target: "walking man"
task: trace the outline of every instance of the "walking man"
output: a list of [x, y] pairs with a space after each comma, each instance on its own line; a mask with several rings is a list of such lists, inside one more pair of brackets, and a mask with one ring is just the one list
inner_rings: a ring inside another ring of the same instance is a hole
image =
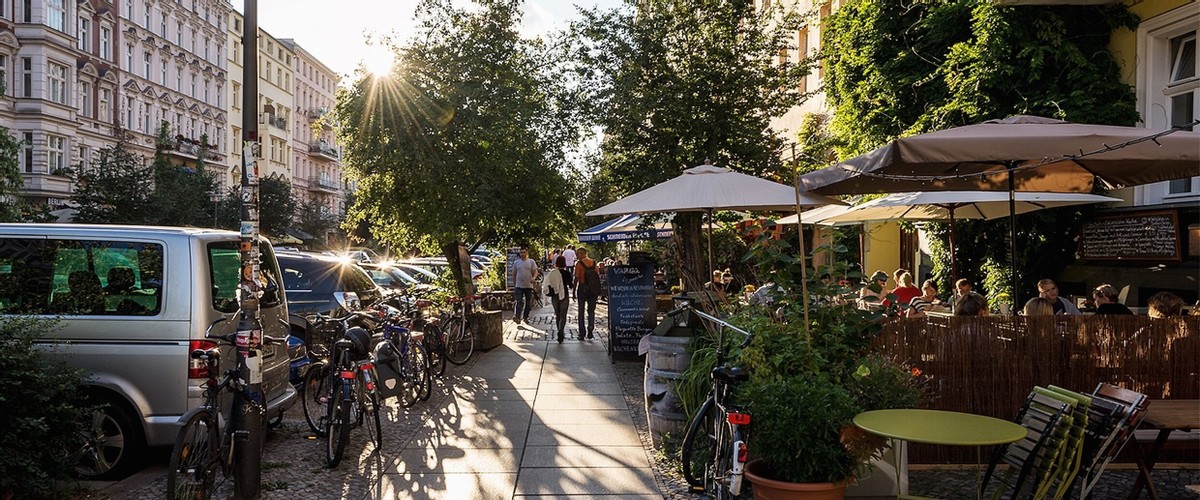
[[[602, 291], [596, 262], [589, 257], [586, 248], [581, 247], [576, 249], [577, 257], [575, 268], [576, 298], [578, 302], [579, 340], [584, 340], [586, 334], [587, 339], [594, 339], [595, 313], [598, 298]], [[585, 327], [585, 311], [586, 313], [586, 330]]]
[[515, 305], [513, 321], [519, 325], [523, 320], [527, 323], [532, 305], [533, 291], [533, 281], [537, 278], [538, 268], [537, 263], [528, 257], [528, 248], [522, 247], [519, 254], [520, 258], [514, 262], [513, 268], [515, 285], [514, 294], [514, 301]]

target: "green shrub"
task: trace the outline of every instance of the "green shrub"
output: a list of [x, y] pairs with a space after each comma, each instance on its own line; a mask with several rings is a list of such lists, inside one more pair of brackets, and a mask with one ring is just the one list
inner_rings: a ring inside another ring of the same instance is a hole
[[83, 426], [89, 410], [83, 403], [78, 388], [83, 379], [83, 372], [65, 367], [33, 344], [34, 339], [59, 327], [55, 321], [28, 317], [0, 318], [0, 409], [0, 456], [0, 498], [42, 498], [54, 496], [54, 481], [70, 477], [73, 469], [70, 454], [81, 447]]

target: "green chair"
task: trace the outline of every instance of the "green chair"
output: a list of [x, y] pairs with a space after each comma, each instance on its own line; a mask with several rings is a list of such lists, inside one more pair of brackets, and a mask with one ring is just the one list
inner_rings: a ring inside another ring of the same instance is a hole
[[[1039, 497], [1060, 500], [1068, 495], [1082, 466], [1084, 453], [1084, 443], [1087, 434], [1092, 401], [1092, 397], [1056, 386], [1050, 385], [1046, 390], [1046, 394], [1059, 400], [1075, 405], [1072, 414], [1072, 421], [1064, 451], [1061, 455], [1056, 474], [1051, 477], [1041, 485]], [[1049, 496], [1052, 487], [1054, 491], [1053, 497]]]
[[[1026, 399], [1014, 421], [1028, 430], [1026, 438], [1008, 445], [996, 446], [981, 484], [981, 491], [985, 493], [993, 477], [1000, 484], [991, 497], [995, 500], [1005, 497], [1013, 499], [1024, 498], [1040, 499], [1039, 492], [1042, 484], [1055, 474], [1061, 456], [1064, 452], [1073, 418], [1074, 404], [1053, 396], [1046, 389], [1035, 388]], [[1001, 463], [1008, 464], [1008, 470], [998, 474], [998, 467]]]

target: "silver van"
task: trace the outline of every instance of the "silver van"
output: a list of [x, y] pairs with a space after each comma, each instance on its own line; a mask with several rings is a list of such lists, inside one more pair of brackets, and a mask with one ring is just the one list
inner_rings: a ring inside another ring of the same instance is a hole
[[[119, 477], [131, 471], [143, 457], [142, 447], [173, 444], [181, 415], [203, 403], [201, 384], [206, 380], [202, 367], [188, 356], [192, 350], [216, 345], [203, 337], [206, 327], [218, 318], [233, 317], [238, 310], [237, 293], [240, 265], [237, 232], [194, 228], [68, 224], [0, 224], [0, 315], [28, 315], [58, 317], [60, 328], [41, 337], [47, 348], [90, 375], [84, 391], [104, 408], [101, 418], [93, 418], [89, 444], [76, 468], [86, 478]], [[268, 346], [263, 361], [263, 382], [268, 402], [268, 419], [277, 417], [296, 401], [296, 390], [288, 383], [289, 369], [286, 346]], [[274, 337], [287, 336], [287, 307], [282, 288], [275, 286], [261, 299], [263, 332]], [[278, 266], [269, 242], [260, 243], [263, 271], [272, 283], [280, 283]], [[217, 325], [215, 333], [228, 333], [236, 328], [236, 320]], [[231, 352], [221, 358], [231, 365], [234, 357]]]

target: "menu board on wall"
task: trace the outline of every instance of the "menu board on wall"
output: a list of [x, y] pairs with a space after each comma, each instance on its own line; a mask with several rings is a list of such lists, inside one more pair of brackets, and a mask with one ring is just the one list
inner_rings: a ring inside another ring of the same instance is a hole
[[609, 266], [606, 271], [608, 286], [609, 353], [611, 360], [626, 359], [636, 360], [639, 356], [638, 345], [642, 337], [650, 333], [657, 324], [653, 275], [654, 271], [654, 263], [645, 262], [635, 265]]
[[1085, 224], [1082, 231], [1080, 256], [1084, 259], [1103, 260], [1180, 260], [1180, 243], [1178, 222], [1176, 211], [1167, 211], [1142, 212], [1100, 217]]

